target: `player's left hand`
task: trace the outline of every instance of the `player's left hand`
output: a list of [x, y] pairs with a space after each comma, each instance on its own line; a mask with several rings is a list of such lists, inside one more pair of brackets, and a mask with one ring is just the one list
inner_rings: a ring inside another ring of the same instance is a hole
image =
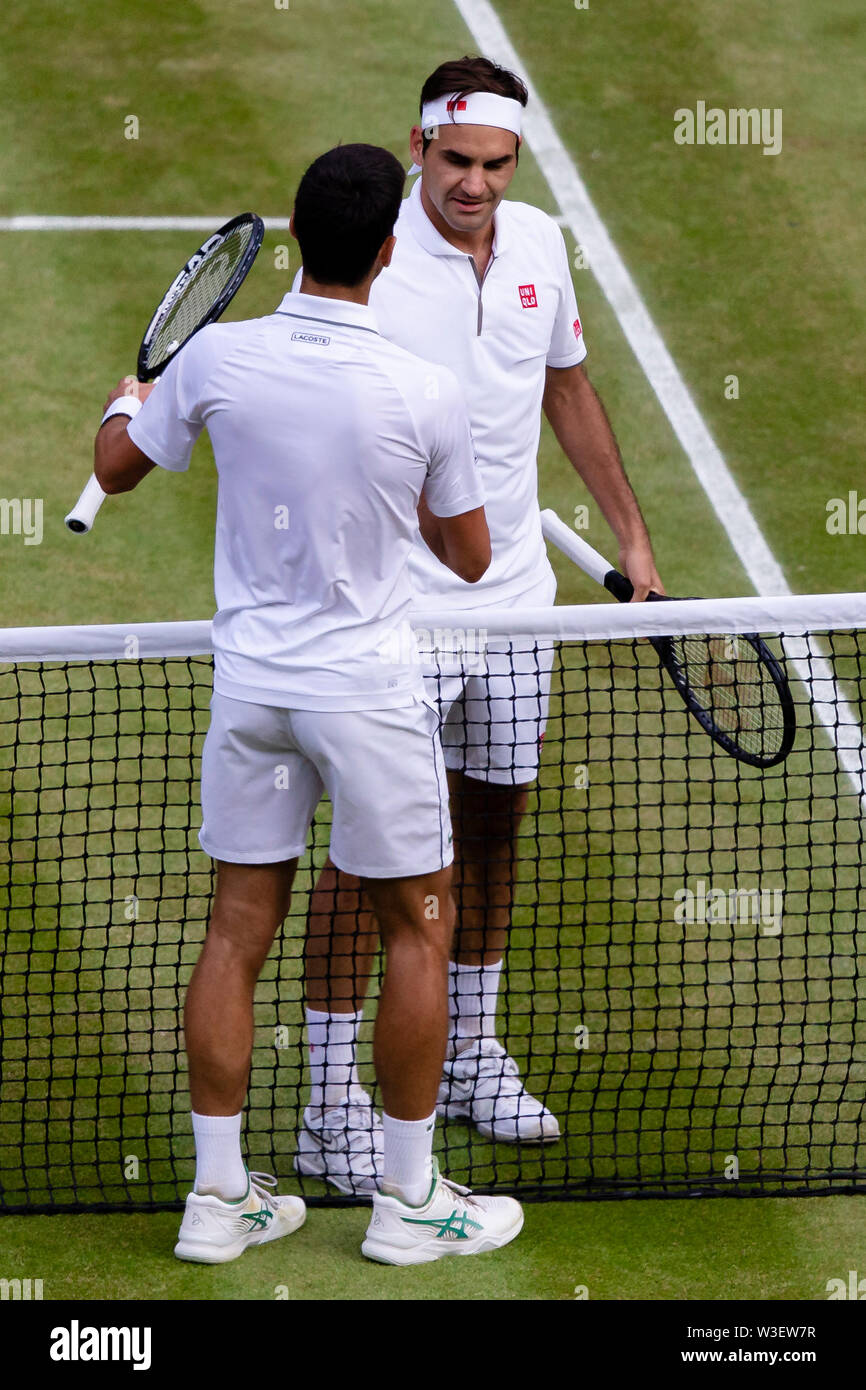
[[650, 591], [663, 595], [665, 591], [657, 571], [649, 542], [644, 542], [621, 547], [619, 554], [620, 569], [632, 583], [634, 590], [632, 602], [644, 601]]
[[134, 376], [124, 376], [109, 395], [103, 407], [103, 413], [116, 400], [123, 396], [133, 396], [144, 402], [153, 389], [156, 383], [142, 383]]

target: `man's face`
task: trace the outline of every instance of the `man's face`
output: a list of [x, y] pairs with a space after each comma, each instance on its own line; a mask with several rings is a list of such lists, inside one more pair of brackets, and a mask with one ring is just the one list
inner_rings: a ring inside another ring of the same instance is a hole
[[482, 231], [488, 226], [516, 171], [516, 137], [512, 132], [495, 127], [449, 123], [438, 126], [438, 137], [431, 140], [423, 157], [422, 133], [419, 127], [412, 128], [411, 149], [416, 162], [423, 165], [424, 191], [446, 223], [455, 230], [463, 233]]

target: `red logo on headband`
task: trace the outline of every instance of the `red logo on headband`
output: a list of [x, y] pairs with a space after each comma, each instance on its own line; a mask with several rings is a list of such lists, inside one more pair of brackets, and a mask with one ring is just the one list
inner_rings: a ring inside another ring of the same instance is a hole
[[449, 113], [453, 113], [455, 111], [465, 111], [467, 108], [467, 104], [466, 100], [460, 100], [452, 99], [447, 104], [447, 109]]
[[533, 308], [538, 306], [535, 288], [534, 284], [528, 284], [519, 286], [519, 291], [522, 307], [527, 308]]

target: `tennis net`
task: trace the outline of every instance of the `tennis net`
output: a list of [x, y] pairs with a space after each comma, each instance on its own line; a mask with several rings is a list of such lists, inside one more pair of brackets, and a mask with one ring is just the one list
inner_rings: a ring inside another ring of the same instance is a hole
[[[492, 1143], [466, 1124], [449, 1120], [436, 1127], [442, 1169], [459, 1182], [531, 1198], [848, 1192], [866, 1189], [866, 1134], [862, 1122], [866, 1059], [864, 880], [866, 594], [417, 615], [416, 623], [440, 650], [510, 639], [522, 672], [553, 663], [550, 708], [540, 767], [512, 861], [513, 919], [497, 1028], [533, 1094], [557, 1115], [562, 1139], [544, 1146]], [[181, 1026], [184, 991], [205, 933], [212, 885], [210, 863], [198, 847], [198, 776], [213, 676], [208, 623], [0, 631], [0, 1211], [173, 1207], [190, 1187], [194, 1159]], [[303, 948], [310, 889], [327, 854], [329, 813], [323, 802], [298, 873], [292, 907], [260, 980], [246, 1131], [247, 1161], [317, 1203], [352, 1202], [293, 1171], [295, 1137], [306, 1094], [303, 1046]], [[788, 674], [798, 722], [792, 753], [766, 772], [734, 761], [712, 742], [685, 708], [645, 637], [687, 633], [762, 633]], [[360, 1077], [375, 1095], [371, 1058], [375, 981], [360, 1039]]]

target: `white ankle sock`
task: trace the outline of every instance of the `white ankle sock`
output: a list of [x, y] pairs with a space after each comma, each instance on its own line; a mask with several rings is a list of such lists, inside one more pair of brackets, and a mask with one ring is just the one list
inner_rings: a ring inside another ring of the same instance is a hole
[[398, 1197], [411, 1206], [420, 1206], [427, 1200], [432, 1181], [432, 1146], [436, 1111], [427, 1118], [417, 1121], [404, 1121], [394, 1118], [383, 1112], [383, 1171], [382, 1190]]
[[345, 1013], [326, 1013], [307, 1008], [305, 1012], [307, 1029], [308, 1055], [311, 1084], [309, 1106], [315, 1108], [348, 1104], [351, 1097], [351, 1088], [360, 1084], [355, 1062], [359, 1030], [363, 1015], [361, 1011]]
[[449, 998], [450, 1040], [452, 1047], [466, 1040], [476, 1040], [482, 1037], [495, 1037], [496, 1012], [502, 965], [502, 960], [493, 965], [475, 966], [449, 962]]
[[226, 1116], [206, 1116], [193, 1112], [192, 1117], [196, 1154], [195, 1192], [200, 1195], [208, 1194], [215, 1195], [226, 1201], [237, 1200], [245, 1196], [249, 1185], [248, 1175], [242, 1156], [240, 1139], [242, 1115]]

